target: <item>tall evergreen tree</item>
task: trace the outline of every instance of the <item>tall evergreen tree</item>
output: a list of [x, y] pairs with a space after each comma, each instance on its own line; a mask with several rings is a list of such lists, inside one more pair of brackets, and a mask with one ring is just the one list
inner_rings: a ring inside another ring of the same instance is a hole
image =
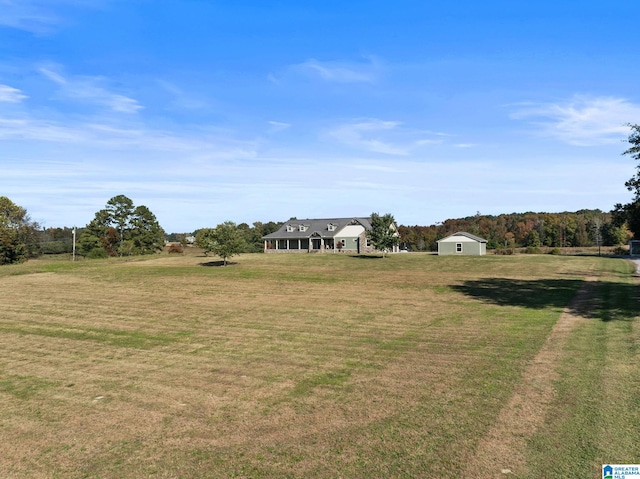
[[132, 200], [122, 194], [110, 199], [105, 208], [97, 212], [94, 218], [86, 227], [79, 240], [81, 249], [87, 254], [94, 257], [107, 256], [142, 254], [150, 254], [162, 249], [164, 242], [164, 231], [160, 226], [154, 214], [145, 206], [135, 207]]
[[130, 238], [134, 246], [134, 250], [138, 254], [151, 254], [162, 248], [164, 241], [164, 231], [160, 226], [155, 216], [146, 206], [142, 205], [135, 208], [130, 218]]
[[112, 198], [107, 202], [105, 210], [107, 219], [110, 226], [114, 228], [118, 233], [118, 237], [119, 243], [118, 248], [123, 248], [125, 237], [125, 233], [131, 231], [131, 218], [134, 210], [133, 201], [124, 195], [119, 195]]
[[[636, 168], [636, 174], [624, 184], [634, 195], [632, 201], [624, 205], [620, 203], [616, 204], [613, 213], [613, 217], [615, 225], [620, 226], [626, 223], [627, 227], [633, 234], [635, 240], [640, 240], [640, 164]], [[631, 156], [635, 160], [640, 160], [640, 125], [636, 124], [629, 124], [631, 132], [627, 140], [631, 146], [622, 154]]]

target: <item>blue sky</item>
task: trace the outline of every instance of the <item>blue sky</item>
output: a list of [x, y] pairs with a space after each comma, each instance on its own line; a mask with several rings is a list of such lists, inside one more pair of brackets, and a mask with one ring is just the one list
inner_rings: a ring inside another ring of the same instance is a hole
[[297, 218], [361, 216], [374, 212], [392, 213], [401, 225], [425, 225], [469, 215], [534, 211], [559, 212], [595, 207], [609, 212], [615, 203], [631, 199], [623, 184], [635, 173], [633, 159], [621, 156], [629, 130], [624, 124], [640, 122], [640, 92], [637, 87], [640, 4], [635, 0], [589, 1], [401, 1], [95, 0], [0, 0], [0, 193], [27, 209], [33, 219], [45, 226], [85, 226], [114, 195], [123, 194], [151, 209], [167, 232], [191, 231], [229, 220], [239, 223]]

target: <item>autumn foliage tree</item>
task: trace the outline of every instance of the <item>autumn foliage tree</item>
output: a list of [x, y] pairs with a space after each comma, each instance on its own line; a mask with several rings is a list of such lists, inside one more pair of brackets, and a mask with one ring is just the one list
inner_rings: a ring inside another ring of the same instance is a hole
[[595, 229], [602, 236], [603, 246], [613, 246], [626, 243], [628, 236], [627, 228], [613, 223], [613, 215], [599, 210], [582, 210], [575, 212], [549, 213], [536, 213], [532, 212], [495, 215], [477, 215], [456, 219], [448, 219], [440, 224], [428, 226], [399, 226], [398, 230], [404, 243], [412, 250], [437, 250], [437, 240], [459, 231], [465, 231], [486, 239], [488, 249], [523, 247], [535, 245], [546, 247], [586, 247], [594, 245]]
[[38, 255], [37, 234], [38, 225], [31, 220], [25, 209], [15, 204], [8, 198], [4, 196], [0, 196], [0, 265], [22, 262], [33, 256]]

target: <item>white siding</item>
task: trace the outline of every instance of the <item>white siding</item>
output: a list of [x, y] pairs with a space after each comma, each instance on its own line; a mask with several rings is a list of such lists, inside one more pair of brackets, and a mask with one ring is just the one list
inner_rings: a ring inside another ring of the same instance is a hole
[[455, 243], [475, 243], [478, 242], [474, 240], [465, 236], [460, 235], [458, 236], [454, 235], [444, 239], [440, 240], [440, 242]]
[[347, 225], [341, 230], [339, 232], [336, 236], [345, 237], [357, 237], [364, 232], [364, 227], [361, 225]]

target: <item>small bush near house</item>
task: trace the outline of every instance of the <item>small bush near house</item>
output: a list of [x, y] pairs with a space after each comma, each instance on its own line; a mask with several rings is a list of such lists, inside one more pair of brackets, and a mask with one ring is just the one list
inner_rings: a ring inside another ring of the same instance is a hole
[[494, 254], [501, 255], [513, 255], [514, 253], [514, 249], [512, 248], [499, 248], [494, 251]]

